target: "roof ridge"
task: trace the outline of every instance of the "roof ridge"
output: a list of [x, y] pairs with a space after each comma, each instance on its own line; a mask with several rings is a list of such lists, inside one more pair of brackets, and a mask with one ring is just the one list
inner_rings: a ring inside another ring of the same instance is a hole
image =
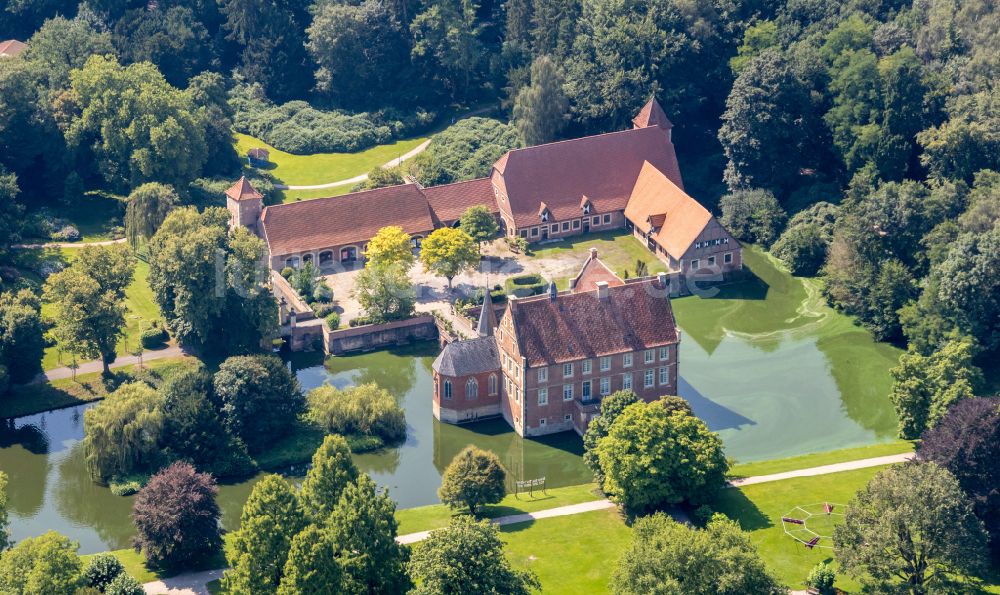
[[531, 146], [511, 149], [505, 154], [512, 154], [518, 152], [522, 152], [540, 148], [586, 140], [630, 133], [638, 133], [647, 130], [656, 130], [658, 128], [654, 126], [639, 128], [633, 128], [596, 134], [550, 142]]
[[347, 197], [360, 195], [397, 188], [412, 186], [419, 192], [423, 194], [419, 185], [412, 183], [406, 183], [402, 184], [398, 184], [376, 188], [357, 191], [341, 195], [302, 200], [266, 206], [265, 209], [276, 209], [282, 207], [289, 207], [306, 204], [322, 204], [322, 202], [338, 199], [343, 199]]
[[444, 184], [440, 184], [431, 186], [423, 187], [422, 190], [428, 190], [447, 187], [456, 185], [480, 181], [486, 181], [490, 180], [490, 176], [481, 177], [475, 178], [468, 180], [463, 180], [451, 182]]

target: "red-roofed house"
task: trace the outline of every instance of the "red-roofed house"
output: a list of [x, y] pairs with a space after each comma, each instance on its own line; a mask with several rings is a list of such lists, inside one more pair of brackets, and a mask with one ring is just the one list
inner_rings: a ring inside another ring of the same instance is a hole
[[[601, 399], [617, 390], [631, 389], [647, 402], [677, 392], [677, 350], [680, 338], [673, 316], [666, 274], [627, 282], [618, 278], [592, 254], [582, 269], [574, 290], [520, 299], [512, 297], [492, 334], [480, 331], [478, 338], [447, 344], [434, 364], [433, 412], [440, 420], [455, 423], [472, 420], [489, 413], [500, 413], [520, 436], [534, 436], [569, 430], [582, 434], [591, 420], [598, 414]], [[585, 279], [593, 279], [593, 288], [588, 287]]]
[[0, 57], [16, 57], [26, 49], [27, 45], [20, 41], [12, 39], [10, 40], [0, 41]]

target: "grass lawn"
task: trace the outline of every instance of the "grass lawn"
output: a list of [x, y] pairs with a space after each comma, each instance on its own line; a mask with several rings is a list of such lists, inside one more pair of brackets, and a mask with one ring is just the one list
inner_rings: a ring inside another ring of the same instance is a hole
[[[413, 149], [428, 139], [429, 135], [396, 141], [354, 153], [323, 153], [308, 155], [297, 155], [281, 151], [256, 138], [235, 132], [237, 153], [245, 158], [246, 153], [250, 148], [261, 147], [269, 151], [270, 165], [264, 170], [285, 185], [314, 185], [338, 181], [366, 173], [372, 169], [399, 157]], [[323, 196], [329, 196], [331, 191], [343, 190], [344, 186], [323, 191]], [[286, 195], [286, 202], [295, 198], [294, 194]]]
[[[49, 410], [73, 406], [103, 398], [107, 395], [109, 384], [104, 380], [99, 372], [79, 374], [75, 380], [70, 378], [41, 383], [14, 386], [9, 393], [0, 402], [0, 418], [29, 415]], [[183, 366], [194, 365], [198, 362], [194, 357], [183, 356], [149, 361], [143, 367], [159, 374], [169, 374], [174, 370]], [[110, 382], [112, 386], [129, 378], [135, 367], [130, 365], [113, 369], [114, 380]]]
[[[485, 506], [481, 516], [491, 518], [541, 510], [596, 500], [603, 499], [603, 495], [597, 491], [596, 484], [584, 484], [575, 486], [548, 489], [545, 494], [538, 492], [533, 499], [525, 494], [517, 496], [509, 495], [500, 503], [496, 505]], [[439, 504], [399, 510], [395, 515], [399, 523], [398, 534], [403, 535], [447, 526], [453, 514], [452, 510], [443, 504]]]
[[[51, 212], [56, 216], [67, 220], [77, 228], [81, 235], [80, 243], [111, 240], [113, 228], [123, 225], [124, 204], [124, 197], [117, 196], [103, 191], [89, 191], [78, 197], [71, 204], [50, 207]], [[24, 238], [22, 243], [40, 243], [58, 241], [47, 238]]]
[[[140, 340], [142, 330], [149, 328], [152, 322], [161, 319], [161, 314], [148, 283], [149, 265], [145, 262], [137, 260], [133, 281], [126, 291], [126, 303], [127, 309], [125, 334], [118, 342], [117, 349], [118, 355], [128, 355], [130, 350], [136, 348], [136, 342]], [[61, 353], [56, 345], [46, 349], [42, 364], [43, 370], [49, 370], [64, 366], [71, 362], [71, 357]], [[74, 259], [78, 248], [61, 248], [59, 252], [63, 260], [68, 263]], [[43, 315], [50, 318], [54, 316], [54, 307], [45, 303], [42, 310]]]
[[730, 478], [738, 478], [772, 474], [827, 465], [837, 463], [910, 452], [914, 451], [914, 444], [910, 441], [898, 440], [898, 441], [811, 454], [781, 459], [744, 463], [738, 463], [731, 468], [729, 474]]
[[286, 190], [280, 191], [283, 195], [283, 202], [287, 203], [313, 199], [339, 196], [350, 193], [354, 184], [340, 186], [331, 188], [315, 190]]
[[[571, 237], [559, 242], [549, 244], [532, 246], [531, 256], [537, 258], [554, 258], [578, 254], [581, 264], [587, 256], [590, 248], [597, 248], [600, 259], [618, 275], [624, 278], [627, 270], [629, 276], [635, 276], [636, 261], [640, 260], [647, 265], [649, 274], [666, 271], [666, 265], [629, 234], [620, 229], [610, 231]], [[566, 286], [567, 281], [561, 279], [556, 282], [562, 289]]]

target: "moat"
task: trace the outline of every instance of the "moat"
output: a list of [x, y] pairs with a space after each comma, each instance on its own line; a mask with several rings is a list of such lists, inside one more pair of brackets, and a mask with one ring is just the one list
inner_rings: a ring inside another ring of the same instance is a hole
[[[696, 413], [723, 437], [729, 456], [740, 461], [768, 459], [872, 443], [893, 438], [897, 422], [888, 399], [889, 371], [899, 354], [893, 348], [873, 342], [865, 331], [822, 305], [815, 288], [776, 270], [761, 253], [747, 251], [746, 258], [757, 277], [710, 298], [689, 297], [674, 301], [676, 317], [682, 330], [679, 393], [690, 401]], [[510, 472], [510, 480], [545, 477], [549, 487], [587, 483], [591, 478], [581, 459], [582, 441], [572, 432], [539, 439], [520, 439], [502, 419], [461, 426], [438, 423], [431, 414], [431, 363], [438, 350], [431, 343], [401, 350], [327, 359], [298, 355], [290, 360], [305, 391], [328, 381], [338, 386], [374, 381], [396, 395], [407, 415], [407, 439], [402, 445], [355, 457], [360, 468], [373, 476], [403, 508], [435, 503], [443, 467], [468, 443], [497, 452]], [[80, 542], [82, 553], [128, 547], [132, 531], [130, 518], [131, 498], [118, 497], [89, 480], [81, 446], [84, 406], [8, 420], [0, 431], [0, 469], [10, 476], [8, 490], [12, 532], [15, 540], [54, 529]], [[220, 486], [219, 499], [227, 528], [233, 528], [253, 482]]]

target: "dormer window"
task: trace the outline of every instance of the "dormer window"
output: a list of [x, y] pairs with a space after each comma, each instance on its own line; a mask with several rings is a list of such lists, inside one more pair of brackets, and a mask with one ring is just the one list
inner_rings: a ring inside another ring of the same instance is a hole
[[549, 219], [549, 215], [548, 211], [542, 211], [541, 214], [541, 221], [546, 223]]
[[592, 205], [588, 197], [582, 195], [580, 206], [584, 215], [589, 215], [592, 211]]
[[541, 221], [545, 222], [549, 221], [550, 213], [548, 208], [546, 204], [542, 202], [539, 207], [539, 216]]

